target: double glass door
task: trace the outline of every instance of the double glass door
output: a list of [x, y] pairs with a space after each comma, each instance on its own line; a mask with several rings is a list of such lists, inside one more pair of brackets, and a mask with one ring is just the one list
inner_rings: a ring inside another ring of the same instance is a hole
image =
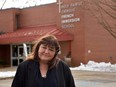
[[[18, 66], [21, 62], [25, 60], [24, 49], [23, 45], [12, 45], [12, 49], [11, 54], [12, 52], [11, 61], [11, 66]], [[29, 44], [27, 47], [27, 53], [28, 55], [31, 51], [31, 46]]]

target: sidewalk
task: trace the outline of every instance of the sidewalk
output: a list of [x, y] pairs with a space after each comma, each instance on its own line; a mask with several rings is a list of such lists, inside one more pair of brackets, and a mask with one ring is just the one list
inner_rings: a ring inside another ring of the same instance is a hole
[[115, 73], [107, 72], [102, 72], [88, 71], [72, 71], [75, 81], [77, 87], [116, 87], [116, 71]]

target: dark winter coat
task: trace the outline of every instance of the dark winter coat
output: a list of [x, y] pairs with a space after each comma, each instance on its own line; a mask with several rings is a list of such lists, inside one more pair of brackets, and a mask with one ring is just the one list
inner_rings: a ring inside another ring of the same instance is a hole
[[75, 87], [74, 80], [70, 70], [68, 66], [62, 61], [59, 62], [57, 66], [58, 67], [55, 67], [50, 70], [48, 70], [47, 75], [47, 77], [45, 78], [41, 77], [41, 75], [39, 67], [39, 63], [37, 61], [33, 60], [29, 60], [22, 62], [18, 67], [16, 73], [16, 74], [13, 80], [12, 85], [11, 87]]

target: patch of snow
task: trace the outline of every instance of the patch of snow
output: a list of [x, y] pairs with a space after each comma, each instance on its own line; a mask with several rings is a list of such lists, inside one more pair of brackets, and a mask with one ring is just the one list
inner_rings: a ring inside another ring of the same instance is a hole
[[74, 70], [82, 70], [93, 71], [97, 71], [110, 72], [116, 72], [116, 64], [111, 64], [110, 62], [108, 63], [102, 62], [98, 63], [93, 61], [90, 61], [86, 64], [81, 63], [80, 66], [72, 68], [72, 67], [69, 69]]

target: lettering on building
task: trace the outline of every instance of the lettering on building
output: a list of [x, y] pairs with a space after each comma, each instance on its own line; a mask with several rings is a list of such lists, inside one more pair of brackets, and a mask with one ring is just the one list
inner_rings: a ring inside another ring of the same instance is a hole
[[81, 5], [83, 3], [81, 2], [74, 2], [76, 3], [64, 4], [65, 3], [61, 4], [60, 10], [61, 8], [60, 14], [61, 12], [61, 27], [64, 28], [74, 28], [75, 27], [75, 23], [80, 21], [80, 18], [75, 15], [77, 7]]

